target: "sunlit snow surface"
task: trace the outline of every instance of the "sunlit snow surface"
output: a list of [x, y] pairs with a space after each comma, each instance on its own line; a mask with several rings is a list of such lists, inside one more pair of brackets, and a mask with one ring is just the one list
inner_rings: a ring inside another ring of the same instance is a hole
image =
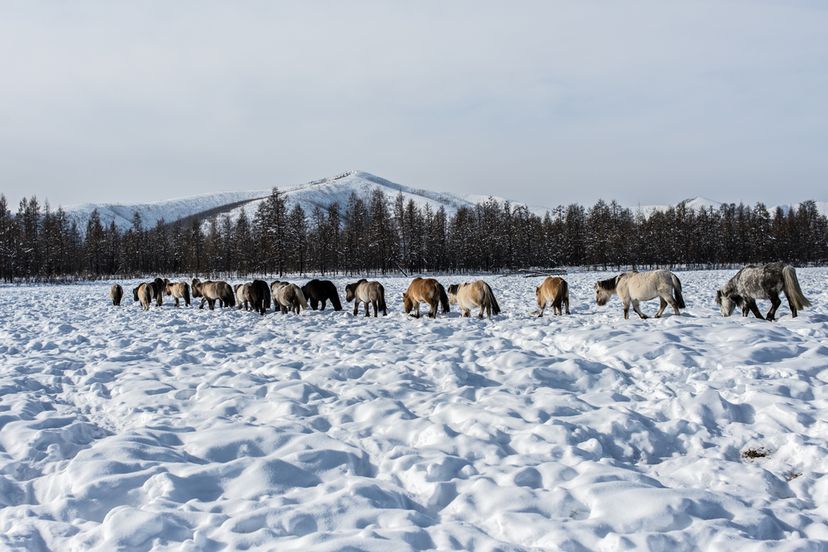
[[[535, 278], [487, 276], [505, 313], [490, 322], [451, 316], [416, 320], [402, 315], [400, 295], [408, 279], [384, 278], [391, 314], [386, 318], [354, 318], [349, 311], [281, 315], [162, 306], [145, 313], [132, 301], [129, 284], [122, 308], [108, 305], [108, 284], [0, 288], [0, 549], [53, 550], [338, 550], [347, 548], [384, 551], [414, 549], [511, 550], [538, 549], [591, 550], [824, 550], [828, 532], [828, 269], [799, 269], [803, 290], [815, 305], [793, 320], [785, 302], [777, 323], [719, 315], [713, 293], [734, 271], [680, 272], [688, 308], [681, 317], [625, 321], [617, 298], [601, 309], [592, 302], [592, 283], [607, 274], [571, 273], [572, 316], [533, 318]], [[765, 458], [743, 459], [748, 448], [769, 453]]]

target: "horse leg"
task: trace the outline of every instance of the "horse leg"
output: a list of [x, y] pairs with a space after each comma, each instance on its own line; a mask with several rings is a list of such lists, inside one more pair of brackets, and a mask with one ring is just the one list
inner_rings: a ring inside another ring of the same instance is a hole
[[420, 304], [419, 302], [415, 302], [414, 305], [415, 314], [415, 318], [419, 319], [420, 317]]
[[632, 300], [632, 305], [635, 312], [639, 315], [641, 319], [646, 319], [649, 317], [646, 315], [640, 310], [639, 305], [639, 301], [637, 300]]
[[[324, 311], [326, 307], [326, 301], [328, 300], [323, 298], [321, 301], [321, 308], [320, 310]], [[314, 310], [316, 310], [316, 309], [314, 306]]]
[[353, 316], [357, 316], [358, 314], [359, 305], [360, 301], [357, 299], [354, 300], [354, 305]]
[[434, 301], [430, 306], [430, 311], [428, 316], [431, 318], [436, 318], [436, 317], [438, 302], [439, 301], [435, 300]]
[[202, 297], [202, 300], [200, 305], [199, 308], [199, 309], [203, 309], [204, 305], [206, 301], [206, 299], [203, 295]]
[[209, 310], [214, 310], [215, 304], [215, 299], [208, 299], [208, 302]]
[[779, 297], [778, 292], [772, 291], [768, 294], [772, 305], [766, 316], [767, 321], [774, 321], [776, 312], [778, 308], [781, 304], [781, 301]]
[[788, 303], [791, 313], [792, 318], [796, 318], [798, 314], [797, 310], [792, 303], [790, 296], [789, 296], [787, 291], [783, 288], [783, 292], [788, 302]]
[[369, 317], [370, 315], [370, 309], [372, 302], [373, 301], [366, 301], [365, 306], [365, 317]]
[[483, 319], [485, 310], [485, 305], [481, 305], [480, 307], [480, 311], [478, 317], [479, 319]]
[[175, 307], [179, 307], [179, 299], [178, 297], [174, 297], [175, 301]]
[[567, 296], [564, 300], [565, 308], [565, 313], [568, 315], [570, 315], [569, 303], [569, 299]]
[[538, 315], [538, 317], [542, 317], [545, 309], [546, 307], [546, 301], [544, 300], [542, 304], [540, 306], [540, 311]]
[[623, 305], [624, 319], [629, 319], [629, 314], [630, 300], [626, 299], [622, 301]]
[[667, 302], [663, 297], [659, 297], [660, 301], [660, 305], [659, 308], [654, 316], [656, 318], [660, 318], [665, 310], [668, 303]]
[[749, 309], [754, 315], [758, 319], [764, 319], [763, 315], [761, 314], [755, 301], [752, 297], [751, 299], [747, 299], [747, 305]]

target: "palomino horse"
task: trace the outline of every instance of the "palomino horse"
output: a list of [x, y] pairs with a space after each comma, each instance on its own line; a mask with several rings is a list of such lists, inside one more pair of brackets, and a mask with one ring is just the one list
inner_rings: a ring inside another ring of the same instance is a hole
[[152, 300], [154, 296], [154, 283], [142, 283], [133, 289], [133, 293], [134, 301], [140, 302], [141, 307], [146, 311], [148, 311]]
[[559, 277], [548, 276], [536, 289], [536, 298], [538, 306], [540, 309], [538, 316], [542, 317], [547, 304], [551, 304], [554, 315], [562, 315], [564, 307], [567, 315], [570, 315], [569, 304], [568, 283], [563, 279]]
[[185, 282], [172, 282], [168, 279], [164, 279], [164, 288], [167, 296], [172, 296], [175, 300], [175, 305], [177, 308], [180, 304], [178, 300], [183, 299], [186, 306], [190, 306], [191, 302], [190, 295], [190, 286]]
[[196, 278], [192, 282], [191, 288], [193, 297], [201, 297], [202, 299], [199, 309], [202, 309], [206, 301], [210, 310], [214, 310], [215, 302], [218, 301], [221, 307], [231, 307], [235, 306], [235, 296], [232, 288], [227, 282], [221, 281], [208, 281], [202, 282]]
[[325, 311], [326, 302], [330, 301], [335, 311], [341, 311], [342, 307], [335, 284], [329, 280], [323, 280], [313, 279], [306, 284], [301, 288], [303, 293], [310, 304], [312, 310], [316, 310], [321, 302], [321, 310]]
[[370, 312], [370, 306], [373, 305], [374, 309], [374, 316], [378, 317], [379, 310], [383, 311], [384, 316], [388, 314], [385, 299], [384, 287], [378, 281], [369, 281], [364, 278], [356, 282], [346, 285], [346, 302], [354, 301], [354, 308], [353, 315], [357, 317], [360, 303], [365, 303], [365, 316], [368, 317]]
[[404, 312], [408, 314], [414, 311], [416, 319], [420, 317], [420, 303], [427, 303], [430, 307], [429, 317], [436, 318], [438, 303], [442, 306], [443, 313], [448, 313], [450, 309], [447, 295], [444, 287], [437, 280], [430, 278], [423, 278], [417, 277], [410, 284], [407, 291], [403, 293]]
[[610, 279], [600, 281], [595, 284], [596, 300], [598, 305], [603, 306], [608, 302], [613, 294], [618, 294], [623, 304], [625, 320], [629, 318], [629, 307], [631, 303], [634, 310], [643, 320], [648, 317], [639, 310], [639, 301], [646, 301], [660, 297], [660, 306], [654, 317], [659, 318], [668, 304], [672, 307], [675, 314], [680, 315], [679, 308], [686, 308], [681, 291], [681, 284], [678, 278], [671, 272], [664, 270], [657, 270], [643, 273], [633, 272], [627, 272]]
[[121, 285], [117, 284], [113, 284], [110, 289], [110, 297], [114, 306], [120, 306], [123, 294], [123, 289]]
[[300, 287], [295, 284], [287, 282], [274, 281], [271, 285], [272, 298], [275, 304], [284, 315], [290, 311], [300, 315], [300, 308], [307, 310], [308, 305]]
[[485, 315], [491, 320], [492, 314], [496, 315], [500, 314], [500, 309], [492, 290], [488, 283], [482, 280], [478, 280], [470, 283], [456, 284], [448, 286], [448, 292], [449, 302], [452, 304], [457, 304], [463, 316], [469, 318], [471, 309], [479, 307], [480, 311], [477, 317], [482, 319], [485, 311]]
[[[750, 311], [758, 318], [773, 321], [777, 310], [781, 303], [779, 296], [780, 290], [784, 293], [788, 301], [792, 317], [796, 317], [799, 311], [812, 303], [803, 295], [794, 267], [781, 262], [773, 262], [760, 267], [752, 266], [744, 267], [721, 288], [717, 291], [716, 300], [720, 306], [723, 316], [730, 316], [737, 305], [741, 307], [743, 316], [747, 316]], [[762, 316], [756, 303], [756, 299], [770, 299], [772, 305], [766, 316]]]

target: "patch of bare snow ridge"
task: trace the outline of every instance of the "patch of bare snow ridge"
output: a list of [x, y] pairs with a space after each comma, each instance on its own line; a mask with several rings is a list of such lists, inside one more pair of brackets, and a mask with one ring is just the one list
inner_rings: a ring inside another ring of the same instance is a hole
[[165, 307], [145, 313], [128, 299], [120, 309], [107, 304], [107, 285], [2, 287], [0, 298], [0, 547], [27, 550], [345, 550], [626, 550], [824, 550], [828, 532], [828, 296], [825, 269], [801, 269], [800, 282], [815, 306], [792, 320], [785, 305], [777, 322], [720, 316], [712, 297], [730, 271], [681, 272], [688, 309], [681, 317], [624, 321], [617, 298], [604, 308], [594, 306], [592, 284], [604, 274], [571, 273], [572, 316], [532, 318], [535, 278], [488, 277], [505, 313], [492, 321], [447, 317], [413, 320], [400, 313], [403, 278], [384, 278], [391, 312], [387, 318], [355, 318], [348, 312], [307, 312], [297, 316]]

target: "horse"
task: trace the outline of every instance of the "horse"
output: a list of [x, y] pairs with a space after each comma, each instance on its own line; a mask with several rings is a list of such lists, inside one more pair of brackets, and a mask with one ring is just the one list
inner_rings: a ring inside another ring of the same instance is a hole
[[[736, 306], [740, 306], [744, 317], [751, 311], [758, 319], [774, 320], [776, 312], [781, 303], [779, 292], [783, 292], [787, 298], [792, 317], [797, 317], [798, 311], [811, 305], [810, 301], [803, 295], [794, 267], [782, 262], [773, 262], [760, 267], [754, 266], [744, 267], [723, 286], [716, 292], [716, 301], [720, 306], [722, 315], [727, 317], [731, 315]], [[772, 305], [766, 316], [762, 316], [756, 303], [756, 299], [770, 299]]]
[[470, 283], [453, 284], [448, 287], [448, 291], [449, 303], [457, 305], [464, 317], [469, 317], [472, 308], [479, 307], [480, 311], [477, 318], [482, 319], [485, 313], [488, 319], [491, 319], [492, 314], [497, 315], [501, 313], [500, 308], [489, 284], [482, 280], [478, 280]]
[[227, 282], [221, 281], [208, 281], [202, 282], [198, 279], [194, 277], [191, 287], [193, 297], [201, 297], [202, 299], [199, 309], [203, 309], [205, 302], [208, 304], [210, 310], [214, 310], [215, 303], [218, 299], [221, 308], [235, 306], [235, 296], [232, 288]]
[[430, 307], [429, 317], [436, 318], [438, 303], [442, 306], [442, 312], [447, 314], [450, 310], [449, 303], [445, 288], [437, 280], [430, 278], [423, 278], [417, 277], [410, 284], [407, 291], [403, 293], [404, 310], [406, 314], [411, 313], [412, 309], [416, 318], [420, 318], [420, 302], [428, 303]]
[[301, 288], [310, 305], [313, 310], [316, 310], [321, 301], [321, 310], [325, 311], [326, 301], [330, 301], [335, 311], [341, 311], [342, 307], [335, 284], [329, 280], [323, 280], [313, 279], [307, 283]]
[[134, 301], [139, 301], [141, 306], [145, 311], [149, 310], [151, 302], [154, 296], [154, 288], [153, 283], [142, 283], [133, 289], [133, 293]]
[[121, 285], [117, 284], [113, 284], [110, 289], [110, 297], [114, 306], [120, 306], [123, 294], [123, 289]]
[[260, 315], [264, 315], [271, 304], [271, 292], [270, 288], [266, 282], [262, 280], [255, 279], [249, 284], [250, 286], [248, 293], [250, 303], [254, 311], [258, 312]]
[[538, 317], [542, 317], [547, 304], [551, 304], [554, 315], [562, 315], [564, 307], [566, 315], [570, 315], [569, 304], [568, 283], [563, 279], [559, 277], [548, 276], [536, 289], [536, 301], [540, 309]]
[[275, 281], [271, 284], [271, 291], [274, 303], [280, 310], [284, 314], [292, 311], [296, 314], [300, 314], [300, 308], [307, 310], [308, 305], [300, 287], [295, 284], [287, 282]]
[[365, 317], [370, 316], [370, 306], [373, 305], [374, 309], [374, 316], [378, 318], [378, 311], [382, 310], [385, 317], [387, 314], [387, 307], [385, 299], [384, 287], [377, 281], [369, 281], [365, 279], [360, 279], [359, 281], [346, 285], [346, 302], [354, 301], [354, 308], [353, 315], [357, 317], [360, 303], [365, 303]]
[[675, 314], [680, 315], [679, 309], [686, 307], [683, 299], [680, 280], [671, 272], [664, 270], [657, 270], [642, 273], [634, 272], [625, 272], [615, 277], [600, 281], [595, 284], [596, 302], [600, 307], [607, 304], [613, 294], [618, 294], [623, 304], [625, 320], [629, 318], [629, 307], [631, 303], [634, 310], [642, 319], [648, 318], [639, 308], [639, 302], [651, 300], [656, 297], [660, 297], [660, 306], [655, 315], [656, 319], [660, 317], [668, 304], [672, 307]]
[[174, 283], [167, 279], [164, 279], [164, 288], [167, 296], [172, 296], [175, 300], [175, 307], [180, 307], [179, 299], [184, 299], [185, 305], [190, 306], [191, 305], [190, 292], [190, 286], [185, 282]]
[[234, 286], [234, 290], [237, 307], [239, 309], [249, 310], [251, 304], [250, 295], [250, 290], [251, 284], [247, 283], [242, 284], [238, 284]]
[[157, 277], [148, 285], [151, 285], [153, 290], [153, 296], [156, 301], [156, 306], [162, 306], [163, 302], [163, 297], [165, 289], [165, 280]]

